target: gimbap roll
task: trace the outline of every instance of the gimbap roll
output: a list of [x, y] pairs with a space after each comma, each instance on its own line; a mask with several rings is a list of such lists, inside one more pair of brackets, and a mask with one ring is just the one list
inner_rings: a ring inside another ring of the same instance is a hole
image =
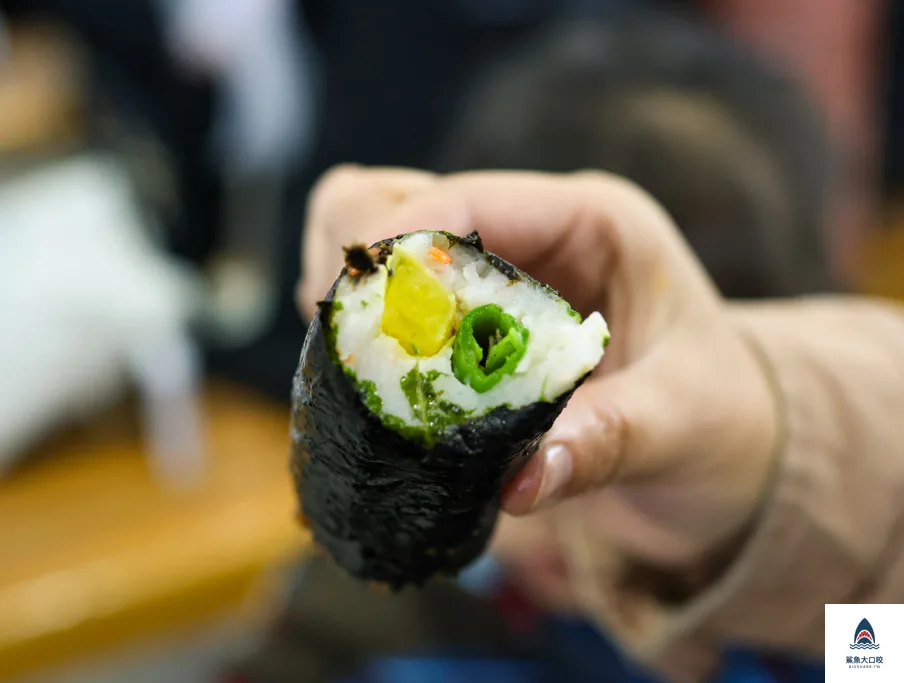
[[494, 528], [502, 489], [523, 466], [579, 384], [600, 362], [609, 339], [608, 327], [598, 311], [583, 319], [554, 291], [483, 248], [476, 232], [463, 239], [444, 232], [422, 232], [400, 236], [369, 247], [346, 248], [346, 265], [308, 329], [293, 387], [292, 468], [303, 516], [317, 543], [352, 575], [398, 588], [423, 582], [435, 574], [454, 574], [481, 554]]

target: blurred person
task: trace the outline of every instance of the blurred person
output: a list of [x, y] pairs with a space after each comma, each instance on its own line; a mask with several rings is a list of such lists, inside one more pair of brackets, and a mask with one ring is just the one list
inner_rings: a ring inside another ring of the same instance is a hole
[[726, 297], [753, 298], [826, 290], [832, 286], [825, 246], [829, 201], [838, 186], [836, 168], [820, 114], [799, 85], [705, 25], [662, 13], [651, 13], [626, 20], [555, 25], [480, 79], [465, 99], [464, 109], [445, 141], [437, 165], [444, 172], [501, 168], [558, 172], [592, 169], [611, 171], [637, 182], [663, 204]]
[[839, 181], [831, 197], [832, 206], [824, 224], [828, 257], [841, 275], [850, 276], [843, 255], [875, 218], [880, 134], [879, 104], [885, 2], [873, 0], [861, 3], [851, 0], [732, 0], [723, 3], [706, 0], [570, 0], [563, 2], [520, 0], [480, 2], [418, 3], [402, 0], [375, 5], [357, 0], [306, 0], [300, 4], [324, 63], [326, 120], [331, 122], [318, 146], [322, 154], [312, 170], [319, 173], [332, 164], [346, 162], [432, 166], [436, 158], [422, 156], [451, 121], [457, 100], [471, 78], [505, 56], [516, 44], [534, 42], [538, 30], [563, 19], [609, 21], [645, 10], [681, 11], [694, 20], [728, 32], [728, 41], [755, 51], [801, 86], [826, 118], [833, 145], [837, 148]]
[[885, 155], [882, 114], [884, 83], [890, 64], [889, 44], [894, 39], [892, 21], [897, 2], [886, 0], [698, 0], [698, 5], [740, 42], [755, 47], [798, 79], [825, 112], [832, 138], [842, 155], [843, 182], [834, 196], [830, 216], [833, 239], [830, 254], [834, 265], [847, 277], [851, 277], [857, 251], [865, 236], [875, 228], [883, 197], [881, 173]]
[[[560, 552], [568, 567], [558, 605], [591, 618], [628, 652], [674, 680], [700, 680], [716, 671], [721, 650], [734, 643], [816, 657], [824, 651], [824, 604], [902, 601], [901, 511], [895, 500], [904, 477], [898, 444], [904, 436], [898, 413], [904, 404], [904, 312], [897, 306], [861, 298], [827, 296], [735, 304], [721, 297], [667, 214], [643, 191], [619, 177], [593, 172], [568, 175], [492, 172], [442, 176], [406, 169], [372, 169], [350, 166], [327, 175], [314, 192], [305, 235], [305, 274], [298, 291], [303, 314], [312, 316], [342, 264], [341, 245], [359, 241], [369, 243], [431, 224], [461, 235], [478, 229], [487, 247], [562, 293], [582, 314], [601, 309], [613, 330], [610, 349], [592, 380], [580, 388], [531, 461], [504, 495], [503, 508], [528, 528], [536, 518], [545, 523], [536, 536]], [[495, 545], [505, 564], [527, 563], [539, 544], [507, 543], [504, 522]]]

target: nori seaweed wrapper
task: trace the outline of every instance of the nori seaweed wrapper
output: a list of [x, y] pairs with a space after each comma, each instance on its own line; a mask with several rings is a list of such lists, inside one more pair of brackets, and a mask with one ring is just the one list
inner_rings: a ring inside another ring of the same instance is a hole
[[[315, 540], [343, 569], [360, 579], [384, 583], [396, 590], [408, 584], [420, 585], [436, 574], [454, 575], [482, 554], [490, 538], [498, 515], [501, 491], [527, 462], [572, 395], [574, 388], [553, 402], [538, 401], [515, 411], [502, 406], [484, 415], [446, 428], [429, 448], [390, 429], [366, 407], [353, 379], [347, 376], [336, 358], [330, 326], [332, 297], [347, 268], [340, 275], [308, 329], [293, 387], [292, 444], [292, 471], [303, 514]], [[513, 265], [489, 253], [490, 262], [509, 279], [532, 279]], [[448, 239], [483, 250], [478, 236], [474, 233], [464, 239], [447, 234]], [[383, 250], [404, 235], [372, 245]]]

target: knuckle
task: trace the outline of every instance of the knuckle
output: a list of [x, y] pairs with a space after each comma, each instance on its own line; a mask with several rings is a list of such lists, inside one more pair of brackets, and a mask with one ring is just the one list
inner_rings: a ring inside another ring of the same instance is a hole
[[346, 193], [348, 188], [360, 180], [361, 172], [361, 167], [354, 164], [341, 164], [328, 169], [315, 183], [310, 194], [310, 205], [309, 216], [313, 218], [323, 213], [336, 197], [341, 197]]
[[363, 169], [360, 165], [349, 163], [341, 163], [330, 168], [322, 175], [317, 184], [317, 187], [324, 191], [338, 187], [360, 178]]
[[590, 479], [594, 487], [603, 487], [622, 477], [626, 462], [631, 430], [630, 421], [618, 407], [607, 401], [594, 404], [592, 409], [595, 425], [595, 446], [592, 461], [593, 465]]
[[585, 169], [579, 169], [571, 173], [571, 176], [577, 180], [588, 183], [595, 183], [604, 182], [614, 177], [611, 173], [592, 168], [587, 168]]
[[607, 204], [626, 205], [657, 203], [655, 199], [645, 188], [635, 181], [627, 177], [610, 172], [596, 169], [581, 169], [570, 174], [572, 178], [587, 189], [591, 189], [595, 196], [601, 196], [605, 198]]

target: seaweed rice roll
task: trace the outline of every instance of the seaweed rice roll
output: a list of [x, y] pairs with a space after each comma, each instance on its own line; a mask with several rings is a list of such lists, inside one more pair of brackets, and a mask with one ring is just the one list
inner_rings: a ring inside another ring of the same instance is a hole
[[318, 544], [352, 575], [396, 587], [421, 583], [437, 573], [454, 574], [482, 553], [495, 523], [501, 490], [526, 462], [575, 389], [600, 361], [610, 336], [604, 318], [596, 311], [583, 320], [558, 294], [483, 248], [476, 233], [462, 239], [443, 232], [415, 232], [373, 245], [346, 248], [346, 265], [308, 330], [293, 388], [293, 471], [304, 517]]

